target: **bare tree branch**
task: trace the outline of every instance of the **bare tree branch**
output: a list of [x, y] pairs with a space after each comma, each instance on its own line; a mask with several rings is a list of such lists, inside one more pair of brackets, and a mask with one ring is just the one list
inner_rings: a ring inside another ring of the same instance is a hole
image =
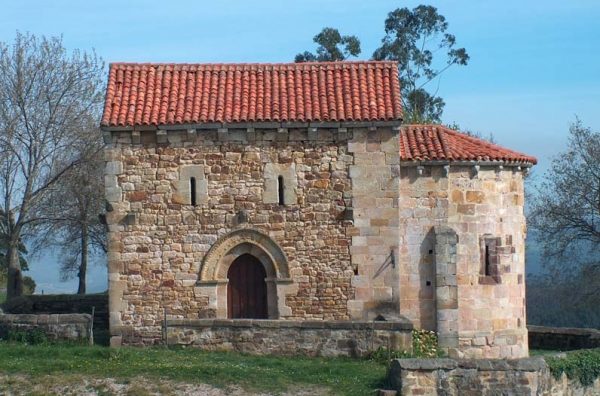
[[22, 239], [35, 237], [38, 229], [47, 221], [54, 222], [55, 215], [47, 213], [47, 199], [51, 191], [70, 170], [78, 166], [82, 161], [80, 148], [91, 139], [96, 139], [98, 135], [90, 134], [90, 122], [97, 123], [102, 103], [102, 79], [104, 64], [94, 54], [90, 55], [76, 51], [67, 54], [60, 38], [49, 38], [17, 33], [14, 43], [10, 46], [0, 42], [0, 196], [1, 212], [6, 215], [0, 217], [0, 230], [8, 242], [5, 254], [9, 261], [7, 294], [9, 299], [21, 293], [18, 245]]

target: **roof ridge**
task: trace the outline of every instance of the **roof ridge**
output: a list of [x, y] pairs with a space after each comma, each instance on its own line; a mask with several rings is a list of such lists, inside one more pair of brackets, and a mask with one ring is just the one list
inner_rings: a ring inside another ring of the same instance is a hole
[[398, 61], [388, 60], [377, 61], [375, 60], [356, 60], [354, 61], [325, 61], [303, 62], [228, 62], [180, 62], [110, 62], [108, 66], [150, 66], [148, 67], [157, 66], [239, 66], [270, 66], [274, 67], [285, 66], [302, 66], [323, 65], [340, 66], [359, 65], [363, 64], [368, 65], [398, 65]]

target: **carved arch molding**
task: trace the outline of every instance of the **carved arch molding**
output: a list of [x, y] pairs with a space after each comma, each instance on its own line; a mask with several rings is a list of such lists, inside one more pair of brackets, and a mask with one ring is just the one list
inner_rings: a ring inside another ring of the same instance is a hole
[[264, 266], [268, 278], [282, 280], [286, 280], [290, 277], [287, 257], [282, 249], [271, 237], [259, 230], [254, 228], [246, 227], [234, 230], [218, 239], [206, 254], [201, 265], [199, 277], [199, 282], [226, 280], [228, 268], [235, 259], [243, 254], [250, 254], [257, 258]]

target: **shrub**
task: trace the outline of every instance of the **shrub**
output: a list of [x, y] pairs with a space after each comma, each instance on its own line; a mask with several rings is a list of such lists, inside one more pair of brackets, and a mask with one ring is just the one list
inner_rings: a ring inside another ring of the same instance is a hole
[[438, 348], [438, 342], [437, 335], [434, 331], [420, 330], [413, 330], [412, 335], [413, 356], [417, 357], [430, 358], [434, 358], [440, 356], [441, 352]]
[[391, 359], [406, 358], [433, 358], [442, 356], [442, 352], [438, 348], [438, 342], [436, 333], [432, 331], [422, 330], [412, 330], [412, 346], [413, 352], [391, 350], [384, 347], [380, 347], [375, 351], [370, 354], [369, 358], [374, 361], [384, 364], [388, 364]]
[[553, 376], [558, 380], [561, 376], [564, 372], [569, 379], [578, 379], [581, 384], [585, 386], [591, 385], [595, 379], [600, 377], [600, 348], [596, 349], [582, 350], [571, 352], [564, 357], [546, 357], [545, 359]]
[[32, 345], [45, 344], [49, 341], [44, 331], [40, 329], [32, 329], [30, 330], [10, 330], [7, 335], [7, 340], [9, 341], [28, 344]]
[[388, 364], [390, 360], [394, 359], [403, 358], [408, 358], [413, 357], [411, 354], [405, 351], [400, 351], [392, 350], [384, 347], [380, 347], [369, 355], [369, 359], [377, 362], [383, 364]]

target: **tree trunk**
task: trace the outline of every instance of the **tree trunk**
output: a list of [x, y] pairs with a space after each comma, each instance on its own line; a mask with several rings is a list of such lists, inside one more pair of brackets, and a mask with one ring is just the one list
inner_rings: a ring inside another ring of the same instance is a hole
[[7, 256], [8, 255], [7, 287], [7, 300], [16, 297], [21, 296], [23, 292], [22, 275], [20, 264], [19, 255], [18, 242], [9, 241]]
[[87, 224], [82, 224], [81, 245], [81, 261], [79, 270], [78, 274], [79, 282], [77, 294], [86, 294], [86, 278], [88, 255], [88, 247], [89, 243], [88, 228]]

